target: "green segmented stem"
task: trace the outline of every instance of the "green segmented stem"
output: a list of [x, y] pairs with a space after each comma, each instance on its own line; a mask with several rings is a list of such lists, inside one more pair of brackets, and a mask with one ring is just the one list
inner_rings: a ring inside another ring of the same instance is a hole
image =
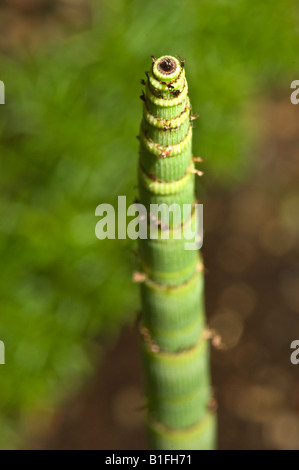
[[[194, 191], [194, 166], [192, 158], [192, 141], [191, 110], [183, 61], [171, 56], [164, 56], [154, 60], [145, 84], [145, 91], [141, 97], [143, 101], [143, 116], [140, 132], [139, 185], [139, 202], [145, 206], [149, 215], [148, 224], [153, 219], [159, 222], [153, 236], [139, 240], [140, 263], [146, 279], [141, 285], [142, 312], [140, 321], [141, 347], [145, 371], [148, 406], [147, 422], [150, 446], [154, 449], [213, 449], [215, 437], [215, 416], [208, 406], [211, 397], [209, 370], [209, 346], [204, 334], [205, 327], [203, 293], [204, 282], [201, 259], [198, 251], [185, 249], [185, 242], [195, 241], [197, 224]], [[169, 207], [176, 203], [170, 215], [160, 212], [153, 214], [151, 204], [165, 204]], [[190, 212], [185, 215], [183, 209], [185, 204], [189, 204]], [[164, 238], [166, 226], [169, 236]]]

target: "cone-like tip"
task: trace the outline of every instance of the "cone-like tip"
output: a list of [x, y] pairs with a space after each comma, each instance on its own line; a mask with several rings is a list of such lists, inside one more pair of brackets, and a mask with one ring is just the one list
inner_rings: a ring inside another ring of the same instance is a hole
[[180, 74], [182, 70], [182, 66], [180, 61], [176, 57], [166, 55], [154, 60], [153, 63], [153, 73], [156, 79], [163, 81], [167, 81], [166, 82], [175, 80]]
[[169, 56], [170, 57], [165, 56], [167, 57], [162, 57], [157, 63], [157, 68], [161, 73], [169, 75], [175, 72], [177, 67], [177, 62], [173, 58]]

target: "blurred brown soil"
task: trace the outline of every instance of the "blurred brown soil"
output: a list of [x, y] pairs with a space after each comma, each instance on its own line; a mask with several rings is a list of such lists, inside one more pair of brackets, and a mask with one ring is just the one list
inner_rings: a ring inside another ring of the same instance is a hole
[[90, 24], [92, 16], [91, 11], [91, 5], [89, 0], [5, 0], [0, 3], [0, 50], [5, 53], [20, 55], [24, 53], [32, 52], [46, 42], [59, 40], [71, 32], [82, 30]]
[[[291, 104], [287, 95], [261, 106], [260, 117], [265, 126], [264, 137], [250, 181], [230, 192], [222, 189], [211, 191], [204, 205], [205, 238], [203, 251], [206, 271], [206, 302], [209, 325], [219, 333], [221, 341], [214, 341], [216, 347], [212, 347], [212, 371], [214, 391], [218, 402], [219, 430], [219, 449], [299, 449], [299, 367], [290, 363], [290, 342], [299, 338], [299, 217], [299, 108]], [[126, 327], [112, 350], [108, 350], [91, 383], [57, 411], [48, 435], [30, 442], [28, 447], [42, 449], [146, 449], [143, 425], [145, 401], [142, 390], [142, 378], [136, 329]]]

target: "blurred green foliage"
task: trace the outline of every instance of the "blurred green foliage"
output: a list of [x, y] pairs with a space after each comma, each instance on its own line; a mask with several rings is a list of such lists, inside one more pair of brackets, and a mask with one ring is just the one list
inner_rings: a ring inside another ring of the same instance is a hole
[[259, 96], [267, 97], [277, 86], [288, 90], [298, 68], [296, 56], [298, 37], [298, 2], [294, 0], [263, 2], [255, 0], [148, 1], [128, 0], [103, 0], [96, 3], [93, 27], [37, 54], [18, 60], [1, 56], [1, 78], [6, 84], [6, 105], [0, 107], [1, 197], [0, 201], [1, 257], [0, 287], [1, 303], [0, 337], [6, 344], [6, 365], [0, 367], [1, 448], [19, 446], [18, 436], [26, 429], [28, 416], [45, 409], [75, 389], [92, 369], [92, 365], [99, 352], [93, 339], [109, 336], [126, 321], [133, 321], [138, 305], [138, 289], [130, 282], [135, 260], [130, 242], [125, 240], [99, 241], [95, 236], [95, 207], [103, 202], [117, 204], [117, 195], [127, 195], [128, 204], [133, 202], [136, 195], [137, 135], [141, 116], [140, 81], [150, 64], [150, 55], [177, 54], [185, 58], [193, 112], [199, 112], [200, 118], [195, 122], [194, 153], [205, 157], [205, 184], [212, 182], [234, 184], [249, 171], [253, 145], [253, 131], [246, 126], [246, 112]]

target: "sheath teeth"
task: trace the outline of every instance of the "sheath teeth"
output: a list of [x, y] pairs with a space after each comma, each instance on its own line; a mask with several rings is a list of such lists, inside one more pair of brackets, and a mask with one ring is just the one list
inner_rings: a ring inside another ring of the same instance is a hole
[[147, 274], [141, 272], [137, 272], [137, 271], [133, 273], [133, 282], [137, 283], [141, 283], [145, 281], [147, 278], [148, 277]]
[[189, 168], [188, 170], [189, 172], [197, 175], [198, 176], [203, 176], [204, 173], [203, 172], [198, 170], [194, 168]]

